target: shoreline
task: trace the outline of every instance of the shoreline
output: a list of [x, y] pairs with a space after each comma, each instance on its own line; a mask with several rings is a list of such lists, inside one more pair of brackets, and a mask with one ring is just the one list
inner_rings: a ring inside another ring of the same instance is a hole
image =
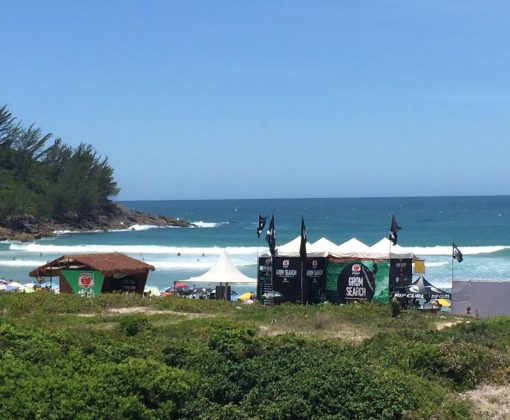
[[194, 227], [195, 225], [185, 220], [168, 216], [158, 215], [131, 209], [119, 204], [113, 203], [108, 207], [103, 209], [103, 212], [92, 219], [82, 219], [76, 214], [67, 215], [65, 220], [42, 220], [30, 215], [18, 215], [10, 217], [0, 227], [0, 241], [16, 241], [27, 242], [46, 237], [51, 237], [67, 233], [84, 233], [132, 230], [143, 230], [136, 227], [143, 226], [150, 226], [156, 228], [170, 227], [181, 228]]

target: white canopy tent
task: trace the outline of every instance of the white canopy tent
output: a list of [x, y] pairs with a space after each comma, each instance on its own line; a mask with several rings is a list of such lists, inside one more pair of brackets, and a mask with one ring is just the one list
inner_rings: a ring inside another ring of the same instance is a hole
[[[300, 245], [301, 241], [301, 237], [297, 235], [297, 237], [290, 241], [284, 244], [277, 247], [277, 255], [282, 255], [289, 256], [293, 254], [299, 254]], [[308, 248], [308, 244], [307, 242], [307, 246]]]
[[[337, 246], [331, 241], [324, 237], [311, 244], [307, 242], [307, 255], [310, 257], [325, 257], [330, 255], [336, 258], [386, 259], [388, 259], [390, 248], [390, 240], [386, 237], [382, 238], [379, 242], [370, 247], [357, 239], [353, 238]], [[278, 247], [277, 252], [277, 256], [294, 257], [299, 256], [299, 251], [301, 239], [298, 235], [296, 238]], [[409, 249], [405, 248], [398, 245], [391, 245], [391, 258], [401, 259], [408, 258], [417, 258]]]
[[257, 280], [246, 276], [235, 267], [230, 260], [225, 250], [223, 250], [214, 266], [205, 273], [199, 276], [188, 278], [190, 279], [183, 280], [184, 282], [203, 283], [218, 283], [241, 284], [256, 284]]
[[307, 253], [315, 254], [319, 254], [322, 253], [325, 255], [329, 254], [331, 251], [337, 247], [337, 245], [331, 241], [324, 237], [323, 237], [311, 244], [307, 245]]
[[374, 254], [370, 247], [362, 242], [355, 238], [351, 238], [351, 239], [341, 244], [336, 247], [331, 251], [330, 255], [336, 258], [360, 258], [365, 259], [380, 258], [379, 255], [374, 256]]
[[[321, 238], [320, 240], [312, 244], [309, 242], [306, 243], [307, 257], [324, 257], [328, 255], [328, 250], [325, 248], [329, 248], [328, 243], [332, 244], [333, 246], [337, 246], [325, 238]], [[301, 241], [301, 236], [297, 236], [297, 237], [290, 241], [276, 248], [276, 256], [294, 257], [299, 256], [300, 247]], [[316, 246], [317, 242], [321, 243]]]
[[370, 251], [370, 247], [356, 238], [351, 238], [351, 239], [337, 246], [333, 251], [336, 253], [365, 253]]

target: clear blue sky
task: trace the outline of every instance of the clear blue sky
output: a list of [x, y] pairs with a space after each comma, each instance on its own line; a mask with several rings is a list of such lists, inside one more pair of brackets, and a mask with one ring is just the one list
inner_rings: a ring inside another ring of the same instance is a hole
[[3, 1], [0, 17], [0, 104], [5, 104], [25, 123], [33, 123], [73, 144], [90, 143], [111, 161], [121, 188], [120, 199], [148, 199], [461, 195], [510, 194], [510, 1], [451, 0], [403, 1], [190, 1], [69, 1]]

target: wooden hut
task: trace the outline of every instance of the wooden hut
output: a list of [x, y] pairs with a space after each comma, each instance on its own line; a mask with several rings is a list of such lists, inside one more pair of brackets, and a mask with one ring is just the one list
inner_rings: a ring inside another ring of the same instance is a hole
[[58, 277], [59, 281], [60, 293], [77, 293], [89, 296], [97, 296], [98, 294], [118, 291], [143, 293], [149, 272], [155, 270], [154, 266], [150, 265], [121, 253], [104, 253], [100, 254], [65, 255], [43, 265], [30, 272], [29, 276], [39, 278]]

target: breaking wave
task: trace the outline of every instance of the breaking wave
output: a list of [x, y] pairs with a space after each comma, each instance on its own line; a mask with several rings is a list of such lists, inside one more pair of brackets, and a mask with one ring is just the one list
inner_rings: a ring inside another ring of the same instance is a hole
[[[192, 269], [208, 269], [212, 267], [216, 262], [216, 260], [204, 261], [182, 261], [150, 261], [150, 260], [146, 263], [153, 265], [157, 269], [163, 270]], [[238, 263], [233, 264], [237, 267], [245, 267], [255, 265], [257, 261], [245, 262]]]
[[87, 245], [53, 245], [37, 243], [31, 243], [27, 244], [21, 243], [11, 243], [8, 250], [48, 254], [88, 253], [121, 252], [131, 254], [167, 254], [176, 255], [179, 253], [182, 255], [219, 255], [224, 248], [229, 255], [243, 255], [261, 253], [267, 250], [265, 248], [249, 247], [189, 247], [169, 246], [147, 245], [95, 245], [91, 244]]
[[[402, 247], [407, 251], [413, 252], [416, 255], [422, 256], [445, 255], [452, 255], [452, 246], [434, 246], [432, 247]], [[494, 253], [499, 252], [506, 249], [510, 249], [510, 246], [468, 246], [464, 247], [460, 246], [459, 247], [463, 255], [469, 255], [490, 254]]]
[[226, 225], [230, 223], [228, 222], [211, 222], [197, 221], [195, 222], [191, 222], [195, 227], [202, 228], [213, 228], [218, 227], [222, 225]]
[[181, 228], [178, 226], [168, 226], [146, 225], [142, 225], [136, 224], [128, 227], [119, 229], [99, 230], [82, 231], [74, 230], [58, 230], [53, 232], [54, 234], [59, 235], [71, 234], [86, 233], [116, 232], [140, 231], [143, 231], [153, 229], [162, 229]]
[[9, 267], [37, 267], [44, 264], [47, 261], [26, 260], [21, 260], [23, 259], [19, 260], [0, 260], [0, 266]]
[[426, 267], [429, 268], [436, 267], [440, 267], [450, 265], [450, 262], [448, 261], [436, 262], [432, 262], [426, 261]]

